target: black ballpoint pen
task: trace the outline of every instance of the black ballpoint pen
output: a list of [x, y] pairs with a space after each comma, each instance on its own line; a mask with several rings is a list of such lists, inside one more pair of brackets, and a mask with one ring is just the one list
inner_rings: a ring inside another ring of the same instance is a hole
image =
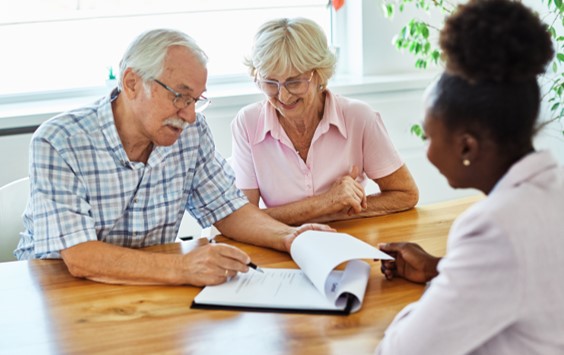
[[264, 273], [264, 271], [262, 269], [252, 262], [250, 262], [246, 265], [253, 269], [259, 272]]
[[[263, 270], [255, 264], [253, 262], [249, 262], [247, 265], [249, 267], [257, 271], [257, 272], [264, 273], [264, 270]], [[212, 243], [216, 243], [215, 239], [212, 238], [208, 240], [208, 239], [204, 237], [199, 239], [205, 239], [207, 242]]]

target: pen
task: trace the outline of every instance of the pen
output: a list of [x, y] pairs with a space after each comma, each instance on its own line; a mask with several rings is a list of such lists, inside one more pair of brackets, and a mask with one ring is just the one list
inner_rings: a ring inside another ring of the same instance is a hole
[[[263, 273], [264, 273], [264, 270], [263, 270], [255, 264], [252, 262], [250, 262], [246, 265], [249, 267], [253, 269], [258, 272]], [[215, 239], [213, 238], [212, 238], [207, 242], [212, 243], [216, 243]], [[209, 240], [206, 238], [200, 238], [202, 239]]]
[[264, 271], [262, 269], [252, 262], [250, 262], [246, 265], [253, 269], [259, 272], [264, 273]]

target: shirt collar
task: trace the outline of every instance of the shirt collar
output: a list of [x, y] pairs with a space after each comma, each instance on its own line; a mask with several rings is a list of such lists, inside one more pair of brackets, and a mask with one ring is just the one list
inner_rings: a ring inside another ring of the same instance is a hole
[[111, 150], [113, 151], [115, 157], [121, 165], [125, 165], [129, 160], [121, 142], [115, 123], [112, 108], [112, 102], [116, 100], [120, 92], [118, 88], [115, 88], [110, 94], [100, 100], [98, 108], [98, 114], [99, 124], [106, 142]]
[[337, 104], [338, 95], [334, 95], [328, 90], [326, 90], [326, 95], [324, 113], [323, 117], [320, 123], [319, 130], [320, 134], [327, 132], [331, 126], [335, 126], [343, 137], [343, 138], [347, 139], [347, 135], [345, 119], [341, 109]]

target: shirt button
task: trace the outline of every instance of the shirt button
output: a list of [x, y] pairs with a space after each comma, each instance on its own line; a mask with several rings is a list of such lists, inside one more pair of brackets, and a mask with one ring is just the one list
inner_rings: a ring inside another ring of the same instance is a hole
[[136, 203], [138, 202], [138, 199], [136, 198], [134, 198], [133, 202]]

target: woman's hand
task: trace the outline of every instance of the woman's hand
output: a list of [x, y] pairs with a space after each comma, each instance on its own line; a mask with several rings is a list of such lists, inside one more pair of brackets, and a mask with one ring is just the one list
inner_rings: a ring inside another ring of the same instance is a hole
[[428, 282], [438, 274], [437, 269], [437, 265], [441, 258], [434, 257], [423, 250], [418, 244], [410, 243], [387, 243], [378, 245], [380, 250], [394, 257], [396, 260], [382, 260], [381, 271], [388, 280], [398, 277], [406, 279], [413, 282], [422, 283]]
[[324, 194], [327, 205], [332, 207], [331, 213], [337, 213], [344, 210], [350, 215], [356, 214], [360, 213], [367, 208], [367, 199], [364, 188], [360, 183], [356, 181], [356, 180], [360, 173], [359, 167], [353, 165], [348, 175], [342, 177], [335, 181], [330, 189]]

